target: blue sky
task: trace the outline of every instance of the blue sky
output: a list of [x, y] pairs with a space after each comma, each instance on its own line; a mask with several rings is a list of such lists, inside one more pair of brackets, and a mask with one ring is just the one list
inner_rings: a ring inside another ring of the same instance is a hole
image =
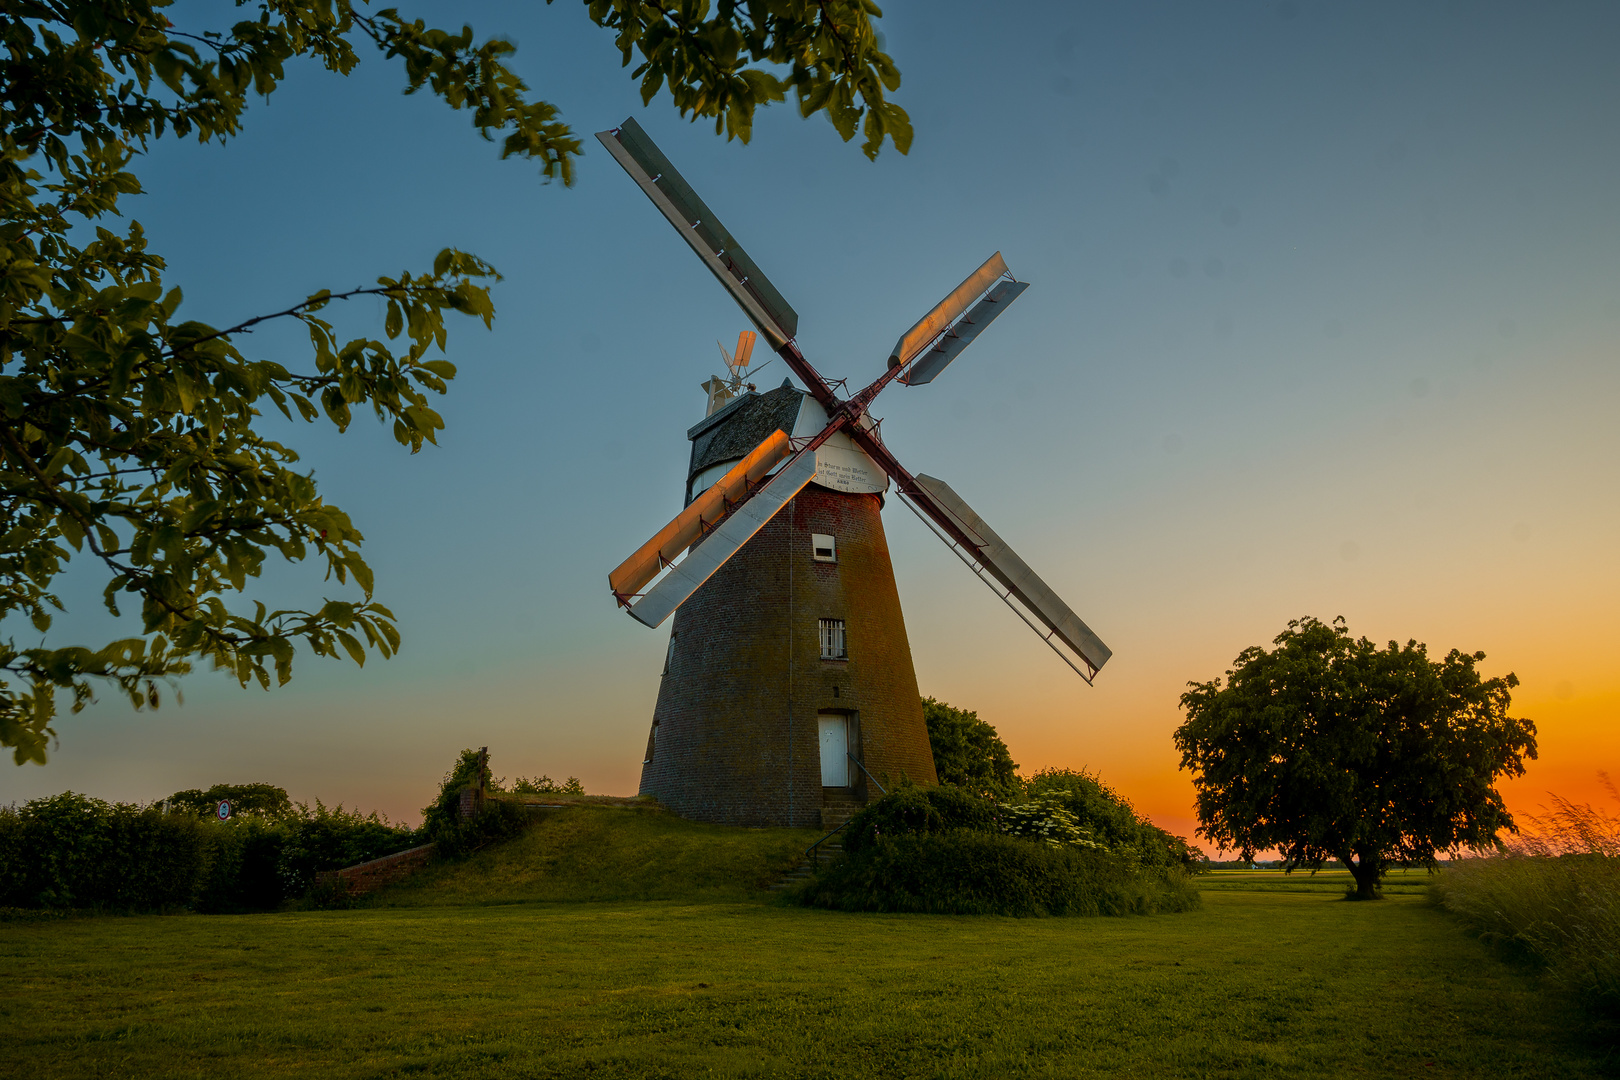
[[[162, 142], [138, 168], [149, 193], [128, 203], [187, 295], [183, 314], [222, 326], [306, 295], [428, 265], [443, 245], [476, 252], [500, 269], [495, 330], [454, 325], [449, 353], [462, 372], [443, 403], [443, 445], [411, 457], [378, 425], [287, 430], [324, 489], [365, 530], [379, 598], [400, 614], [405, 650], [364, 668], [301, 657], [292, 685], [264, 694], [202, 672], [185, 681], [186, 705], [137, 716], [112, 699], [60, 722], [51, 764], [0, 773], [0, 800], [73, 789], [133, 800], [216, 782], [272, 781], [296, 795], [413, 816], [462, 745], [490, 745], [498, 774], [580, 775], [590, 791], [633, 791], [666, 639], [613, 609], [605, 573], [679, 509], [689, 425], [701, 416], [717, 338], [734, 341], [743, 316], [590, 135], [634, 114], [800, 312], [800, 345], [826, 374], [867, 382], [898, 335], [995, 249], [1032, 288], [935, 384], [887, 390], [876, 406], [889, 445], [908, 467], [947, 479], [1091, 624], [1116, 653], [1093, 689], [1083, 685], [899, 506], [885, 513], [922, 690], [990, 718], [1023, 766], [1092, 766], [1177, 832], [1190, 832], [1190, 788], [1170, 746], [1178, 694], [1300, 615], [1346, 615], [1355, 633], [1488, 651], [1487, 672], [1518, 671], [1521, 711], [1542, 723], [1543, 760], [1517, 796], [1533, 803], [1547, 787], [1579, 796], [1616, 752], [1617, 483], [1620, 304], [1619, 10], [1610, 4], [888, 4], [881, 24], [918, 135], [909, 157], [887, 148], [876, 163], [788, 105], [761, 112], [747, 147], [677, 118], [665, 97], [644, 108], [610, 41], [575, 5], [456, 4], [454, 19], [518, 43], [515, 66], [586, 140], [575, 188], [543, 184], [431, 96], [402, 97], [400, 71], [373, 53], [348, 80], [299, 64], [228, 147]], [[339, 592], [306, 566], [271, 570], [257, 592], [301, 606]], [[86, 576], [51, 641], [108, 633]], [[308, 353], [291, 328], [266, 328], [243, 346], [296, 368]], [[339, 313], [347, 332], [377, 334], [382, 313], [364, 302]], [[195, 28], [229, 16], [192, 3], [174, 21]]]

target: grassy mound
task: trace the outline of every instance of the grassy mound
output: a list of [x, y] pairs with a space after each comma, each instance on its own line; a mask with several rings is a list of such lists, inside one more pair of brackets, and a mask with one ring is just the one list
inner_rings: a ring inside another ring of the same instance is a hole
[[401, 907], [466, 906], [556, 902], [640, 900], [739, 900], [759, 897], [761, 890], [791, 866], [819, 833], [810, 830], [752, 829], [690, 822], [655, 808], [625, 808], [582, 803], [578, 806], [529, 812], [539, 819], [515, 839], [484, 849], [463, 861], [441, 863], [367, 899], [366, 906]]

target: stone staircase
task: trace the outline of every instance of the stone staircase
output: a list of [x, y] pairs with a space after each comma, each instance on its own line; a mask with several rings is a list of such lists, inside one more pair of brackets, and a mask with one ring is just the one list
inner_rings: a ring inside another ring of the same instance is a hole
[[858, 812], [863, 808], [861, 804], [848, 801], [825, 802], [821, 810], [821, 824], [824, 831], [829, 832], [844, 825]]
[[[828, 833], [846, 824], [862, 807], [854, 802], [834, 802], [823, 805], [821, 812], [823, 830]], [[802, 858], [768, 887], [769, 891], [781, 891], [792, 887], [814, 876], [814, 867], [808, 858]], [[819, 844], [819, 861], [825, 864], [826, 860], [840, 858], [843, 854], [842, 833], [830, 836]]]

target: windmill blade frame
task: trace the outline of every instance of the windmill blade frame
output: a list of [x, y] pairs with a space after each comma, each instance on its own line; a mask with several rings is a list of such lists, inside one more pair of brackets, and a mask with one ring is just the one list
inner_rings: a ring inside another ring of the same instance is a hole
[[608, 575], [610, 589], [621, 605], [629, 606], [631, 597], [640, 592], [665, 567], [671, 565], [680, 552], [699, 540], [749, 497], [757, 485], [779, 462], [792, 454], [788, 434], [778, 429], [765, 439], [687, 506], [677, 516]]
[[780, 349], [796, 337], [798, 315], [701, 198], [633, 118], [628, 118], [616, 129], [596, 133], [596, 137], [690, 245], [775, 349]]
[[985, 296], [951, 327], [899, 377], [899, 381], [909, 386], [925, 385], [935, 378], [1000, 314], [1028, 287], [1029, 282], [1013, 281], [1000, 281], [993, 286]]
[[[900, 338], [888, 359], [888, 371], [847, 401], [839, 398], [796, 346], [798, 315], [632, 117], [596, 137], [683, 237], [829, 416], [829, 425], [756, 490], [749, 475], [740, 480], [743, 502], [735, 504], [719, 488], [732, 479], [732, 470], [702, 497], [720, 506], [724, 516], [710, 532], [703, 511], [677, 517], [609, 576], [616, 600], [646, 626], [660, 625], [817, 475], [816, 448], [841, 429], [895, 484], [898, 495], [987, 583], [1007, 590], [998, 594], [1089, 684], [1112, 652], [1046, 583], [942, 480], [908, 473], [883, 443], [867, 411], [872, 399], [894, 379], [918, 386], [933, 381], [1028, 285], [1012, 278], [998, 250]], [[679, 563], [669, 563], [669, 555], [695, 527], [701, 537]], [[740, 338], [736, 357], [721, 352], [733, 374], [750, 349]], [[645, 585], [666, 565], [669, 571], [634, 602], [632, 589]], [[1081, 660], [1077, 665], [1060, 644]]]
[[1010, 273], [1001, 254], [998, 250], [898, 339], [888, 358], [890, 368], [907, 365], [945, 331], [977, 298], [987, 291], [996, 280]]
[[817, 466], [815, 450], [807, 447], [798, 454], [750, 498], [733, 512], [637, 601], [628, 607], [628, 614], [649, 627], [657, 627], [701, 586], [814, 478]]
[[[914, 482], [928, 498], [915, 499], [916, 492], [901, 492], [903, 501], [927, 523], [930, 518], [973, 541], [968, 552], [957, 551], [980, 578], [988, 575], [1008, 591], [1001, 599], [1016, 598], [1024, 610], [1013, 607], [1023, 617], [1026, 611], [1047, 628], [1044, 633], [1027, 615], [1024, 620], [1089, 683], [1112, 656], [1112, 651], [1073, 611], [951, 487], [940, 479], [918, 474]], [[1054, 636], [1083, 661], [1090, 673], [1081, 671], [1053, 640]], [[934, 530], [955, 550], [959, 546], [938, 529]]]

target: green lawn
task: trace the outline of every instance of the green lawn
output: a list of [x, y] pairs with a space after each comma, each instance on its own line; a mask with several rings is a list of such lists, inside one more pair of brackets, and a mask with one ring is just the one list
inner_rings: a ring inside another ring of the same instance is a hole
[[1578, 1022], [1417, 896], [1396, 894], [1383, 903], [1343, 903], [1334, 889], [1255, 891], [1221, 878], [1197, 913], [1124, 919], [1038, 919], [854, 915], [747, 902], [592, 902], [386, 908], [251, 916], [102, 918], [0, 924], [0, 1075], [11, 1077], [694, 1077], [1230, 1077], [1365, 1076], [1592, 1077], [1606, 1075], [1597, 1051], [1579, 1041]]

